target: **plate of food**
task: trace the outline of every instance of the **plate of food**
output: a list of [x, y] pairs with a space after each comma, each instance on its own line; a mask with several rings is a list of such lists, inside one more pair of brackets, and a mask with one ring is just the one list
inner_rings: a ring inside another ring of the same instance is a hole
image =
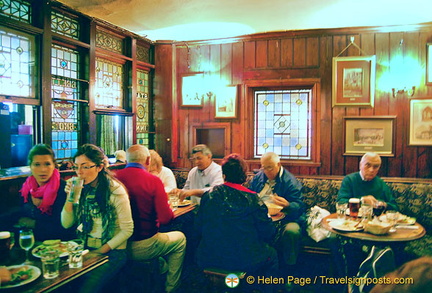
[[345, 232], [353, 232], [362, 231], [364, 227], [358, 221], [354, 221], [347, 219], [349, 220], [340, 220], [342, 221], [336, 220], [328, 223], [334, 230]]
[[15, 266], [10, 266], [6, 268], [10, 272], [11, 276], [10, 280], [6, 282], [2, 281], [0, 289], [3, 289], [17, 287], [27, 284], [37, 279], [41, 274], [41, 270], [37, 267], [29, 265], [13, 265]]
[[191, 200], [184, 200], [180, 202], [179, 201], [178, 207], [184, 207], [190, 205], [192, 203]]
[[68, 242], [63, 242], [60, 240], [45, 240], [42, 244], [36, 247], [32, 250], [32, 255], [38, 258], [41, 258], [42, 254], [46, 251], [51, 250], [56, 250], [60, 253], [59, 254], [60, 257], [64, 257], [68, 256], [67, 245]]
[[[402, 225], [414, 225], [416, 222], [416, 218], [405, 215], [398, 212], [396, 214], [396, 223]], [[386, 214], [384, 214], [380, 216], [379, 219], [384, 222], [390, 222]]]

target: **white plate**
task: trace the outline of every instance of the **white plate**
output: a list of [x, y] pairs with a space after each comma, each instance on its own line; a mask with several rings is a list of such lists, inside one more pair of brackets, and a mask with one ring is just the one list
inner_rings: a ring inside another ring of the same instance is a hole
[[7, 267], [8, 270], [25, 266], [29, 267], [32, 271], [30, 278], [23, 280], [18, 283], [16, 283], [9, 285], [5, 284], [1, 284], [0, 290], [1, 289], [3, 289], [17, 287], [27, 284], [34, 281], [35, 280], [41, 275], [41, 270], [37, 267], [29, 265], [13, 265], [15, 266], [11, 266]]
[[[36, 247], [32, 250], [32, 254], [34, 257], [41, 258], [41, 251], [47, 247], [49, 247], [42, 244]], [[61, 242], [59, 247], [60, 255], [58, 256], [63, 257], [64, 257], [68, 256], [67, 245], [68, 242]]]
[[354, 226], [359, 223], [355, 221], [344, 220], [340, 221], [339, 220], [335, 220], [328, 223], [332, 228], [339, 231], [348, 232], [354, 232], [361, 231], [363, 230], [363, 226], [359, 226], [355, 227]]
[[190, 205], [192, 202], [189, 200], [184, 200], [183, 202], [179, 202], [178, 207], [184, 207]]

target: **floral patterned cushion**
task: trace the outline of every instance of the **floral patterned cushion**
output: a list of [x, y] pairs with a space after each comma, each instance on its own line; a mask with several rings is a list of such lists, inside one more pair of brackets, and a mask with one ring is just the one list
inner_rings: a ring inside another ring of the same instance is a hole
[[[427, 234], [422, 238], [408, 243], [405, 249], [406, 251], [418, 256], [428, 255], [432, 255], [432, 197], [432, 184], [425, 182], [418, 182], [418, 180], [398, 182], [393, 178], [382, 178], [388, 185], [392, 191], [401, 213], [417, 219], [417, 221], [425, 227]], [[316, 205], [320, 207], [328, 210], [332, 213], [335, 212], [335, 205], [339, 188], [340, 188], [343, 176], [314, 176], [302, 176], [297, 177], [303, 186], [302, 192], [304, 196], [304, 201], [308, 209]], [[187, 172], [183, 171], [179, 173], [175, 173], [179, 189], [184, 185], [179, 185], [179, 181], [186, 181], [187, 177]], [[248, 187], [250, 182], [254, 176], [254, 173], [250, 172], [243, 186]]]

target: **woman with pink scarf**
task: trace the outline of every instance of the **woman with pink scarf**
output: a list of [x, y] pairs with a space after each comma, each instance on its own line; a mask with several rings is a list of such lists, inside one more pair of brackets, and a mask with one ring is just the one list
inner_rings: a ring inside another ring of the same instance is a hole
[[60, 178], [60, 174], [56, 167], [55, 156], [53, 151], [50, 146], [43, 144], [38, 144], [31, 149], [28, 156], [28, 160], [32, 175], [27, 178], [20, 191], [23, 199], [23, 203], [18, 222], [18, 226], [33, 229], [36, 241], [42, 241], [50, 239], [55, 239], [68, 240], [76, 238], [75, 231], [75, 226], [65, 230], [61, 224], [61, 212], [66, 199], [65, 187], [66, 182]]

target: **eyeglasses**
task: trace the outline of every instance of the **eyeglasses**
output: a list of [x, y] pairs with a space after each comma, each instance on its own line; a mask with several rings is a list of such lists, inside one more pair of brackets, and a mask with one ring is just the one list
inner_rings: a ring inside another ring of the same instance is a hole
[[268, 166], [266, 167], [261, 167], [260, 170], [265, 171], [269, 171], [269, 172], [273, 171], [274, 167]]
[[72, 166], [72, 170], [80, 170], [78, 169], [88, 170], [94, 167], [96, 167], [96, 165], [91, 165], [93, 166]]

